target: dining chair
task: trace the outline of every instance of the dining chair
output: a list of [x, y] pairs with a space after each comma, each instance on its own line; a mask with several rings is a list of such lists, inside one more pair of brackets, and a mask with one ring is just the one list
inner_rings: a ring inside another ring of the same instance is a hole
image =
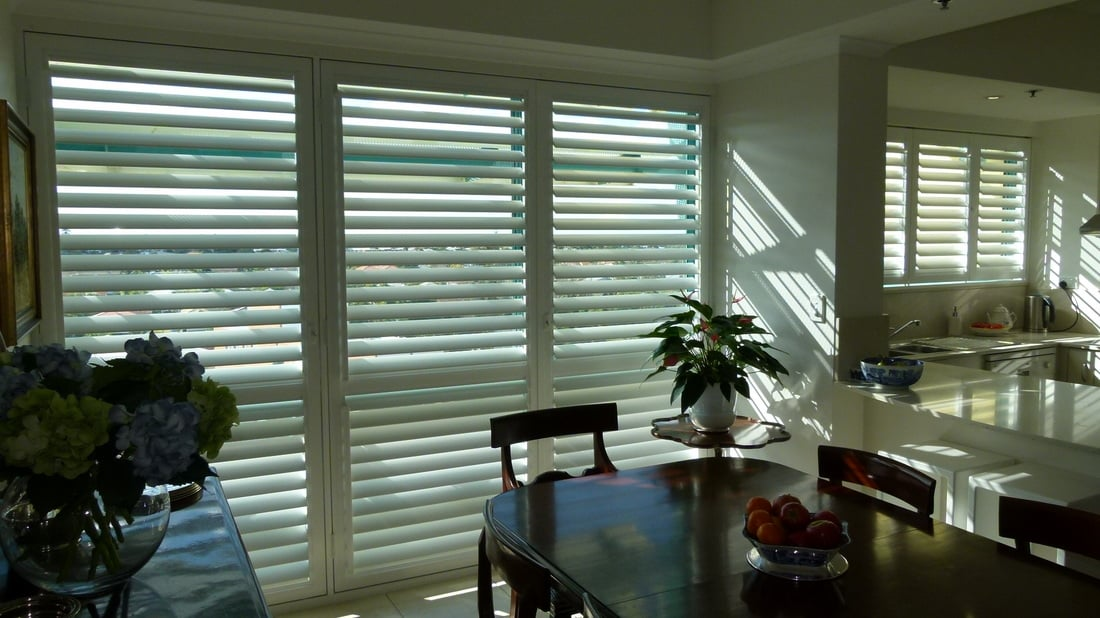
[[818, 476], [836, 485], [846, 482], [882, 492], [900, 500], [916, 509], [918, 515], [930, 517], [934, 508], [936, 479], [906, 464], [876, 453], [840, 446], [824, 444], [818, 446]]
[[1025, 554], [1031, 555], [1031, 543], [1057, 548], [1100, 560], [1100, 514], [1061, 505], [1002, 495], [999, 499], [998, 517], [1000, 535], [1014, 540], [1016, 549]]
[[[599, 403], [543, 409], [490, 418], [490, 445], [501, 450], [502, 491], [509, 491], [526, 484], [517, 477], [512, 458], [512, 445], [543, 439], [588, 434], [592, 435], [593, 466], [582, 471], [583, 476], [617, 471], [607, 453], [603, 433], [618, 430], [617, 403]], [[495, 567], [512, 590], [511, 612], [515, 618], [532, 618], [537, 608], [556, 616], [569, 616], [580, 610], [578, 603], [556, 585], [545, 568], [503, 547], [486, 526], [479, 540], [478, 565], [478, 605], [480, 618], [488, 618], [493, 615], [492, 594], [492, 572]], [[567, 471], [553, 469], [528, 479], [527, 483], [552, 482], [575, 477]]]

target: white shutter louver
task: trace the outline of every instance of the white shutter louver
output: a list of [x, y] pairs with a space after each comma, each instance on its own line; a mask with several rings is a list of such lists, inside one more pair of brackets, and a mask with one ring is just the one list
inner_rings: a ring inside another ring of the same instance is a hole
[[[320, 529], [311, 530], [307, 500], [304, 436], [304, 386], [299, 247], [299, 198], [296, 81], [309, 64], [288, 70], [286, 59], [265, 75], [198, 72], [51, 60], [65, 343], [108, 358], [122, 354], [124, 341], [154, 332], [199, 355], [209, 376], [231, 387], [239, 400], [241, 421], [215, 463], [250, 557], [271, 603], [283, 589], [323, 589], [322, 563], [313, 561]], [[171, 64], [186, 67], [185, 52]]]
[[967, 148], [963, 146], [944, 146], [918, 143], [915, 247], [914, 252], [914, 275], [918, 278], [956, 278], [965, 274], [967, 269], [969, 214], [969, 170], [970, 160]]
[[527, 409], [525, 154], [525, 104], [522, 98], [341, 84], [344, 232], [346, 271], [348, 382], [344, 398], [349, 417], [350, 533], [349, 580], [338, 582], [338, 588], [384, 576], [388, 580], [467, 564], [476, 542], [484, 499], [499, 491], [499, 458], [488, 445], [488, 417]]
[[907, 239], [907, 227], [906, 223], [907, 209], [907, 154], [905, 141], [890, 141], [886, 143], [885, 197], [884, 280], [889, 281], [900, 279], [906, 273]]
[[978, 278], [1004, 277], [1006, 273], [1020, 272], [1024, 266], [1023, 252], [1025, 232], [1026, 179], [1027, 173], [1024, 151], [989, 148], [981, 148], [977, 226], [976, 269]]
[[[609, 452], [617, 465], [641, 465], [684, 455], [673, 445], [655, 446], [649, 433], [650, 421], [664, 412], [674, 415], [669, 403], [670, 384], [667, 380], [642, 381], [653, 368], [647, 361], [656, 341], [638, 338], [678, 308], [670, 294], [699, 289], [701, 153], [702, 149], [701, 112], [583, 104], [558, 100], [553, 104], [553, 387], [556, 406], [614, 400], [619, 405], [619, 430], [609, 441]], [[578, 438], [556, 441], [557, 467], [591, 463], [590, 441]]]

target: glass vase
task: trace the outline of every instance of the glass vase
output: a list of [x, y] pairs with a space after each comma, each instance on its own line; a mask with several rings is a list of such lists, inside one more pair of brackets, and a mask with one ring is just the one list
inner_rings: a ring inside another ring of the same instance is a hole
[[[117, 554], [112, 546], [110, 565], [105, 564], [102, 553], [85, 529], [74, 544], [59, 539], [71, 538], [63, 526], [71, 526], [71, 522], [58, 517], [56, 511], [42, 515], [36, 512], [26, 496], [27, 481], [26, 477], [13, 480], [4, 493], [0, 517], [0, 545], [11, 569], [33, 586], [52, 593], [83, 598], [92, 598], [112, 593], [128, 581], [155, 553], [164, 537], [169, 522], [170, 502], [167, 486], [146, 487], [132, 512], [133, 520], [128, 524], [123, 517], [117, 518], [117, 529], [111, 532], [117, 541]], [[84, 513], [84, 522], [93, 522], [91, 509]]]

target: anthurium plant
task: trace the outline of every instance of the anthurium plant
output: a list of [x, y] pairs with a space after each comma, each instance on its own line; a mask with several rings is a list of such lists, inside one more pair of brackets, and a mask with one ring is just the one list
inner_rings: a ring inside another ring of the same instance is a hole
[[670, 403], [680, 399], [681, 411], [686, 412], [700, 397], [708, 387], [717, 385], [727, 401], [731, 401], [735, 391], [748, 399], [751, 391], [747, 377], [750, 369], [759, 371], [777, 381], [779, 374], [789, 375], [787, 369], [768, 351], [775, 349], [770, 344], [751, 337], [770, 333], [756, 323], [757, 316], [742, 314], [716, 315], [712, 307], [695, 299], [689, 294], [671, 295], [686, 307], [684, 311], [670, 315], [667, 320], [642, 337], [660, 339], [649, 360], [656, 362], [657, 367], [645, 380], [668, 371], [675, 371]]

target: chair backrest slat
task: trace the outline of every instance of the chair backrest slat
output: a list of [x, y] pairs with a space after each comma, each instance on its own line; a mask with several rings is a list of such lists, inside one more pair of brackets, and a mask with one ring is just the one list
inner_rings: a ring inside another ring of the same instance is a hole
[[930, 516], [934, 508], [936, 482], [934, 478], [906, 464], [876, 453], [832, 445], [823, 444], [818, 447], [818, 475], [833, 483], [848, 482], [886, 493], [914, 507], [920, 515]]
[[[584, 474], [616, 471], [606, 451], [603, 432], [618, 430], [617, 404], [612, 402], [542, 409], [490, 418], [490, 445], [501, 449], [502, 477], [503, 490], [507, 491], [523, 485], [516, 477], [510, 445], [548, 438], [563, 437], [591, 433], [593, 442], [594, 466]], [[556, 480], [567, 473], [545, 475], [541, 480]]]
[[1066, 506], [1002, 495], [999, 499], [999, 535], [1015, 540], [1017, 549], [1024, 553], [1031, 554], [1030, 544], [1034, 543], [1062, 549], [1100, 560], [1100, 514]]

